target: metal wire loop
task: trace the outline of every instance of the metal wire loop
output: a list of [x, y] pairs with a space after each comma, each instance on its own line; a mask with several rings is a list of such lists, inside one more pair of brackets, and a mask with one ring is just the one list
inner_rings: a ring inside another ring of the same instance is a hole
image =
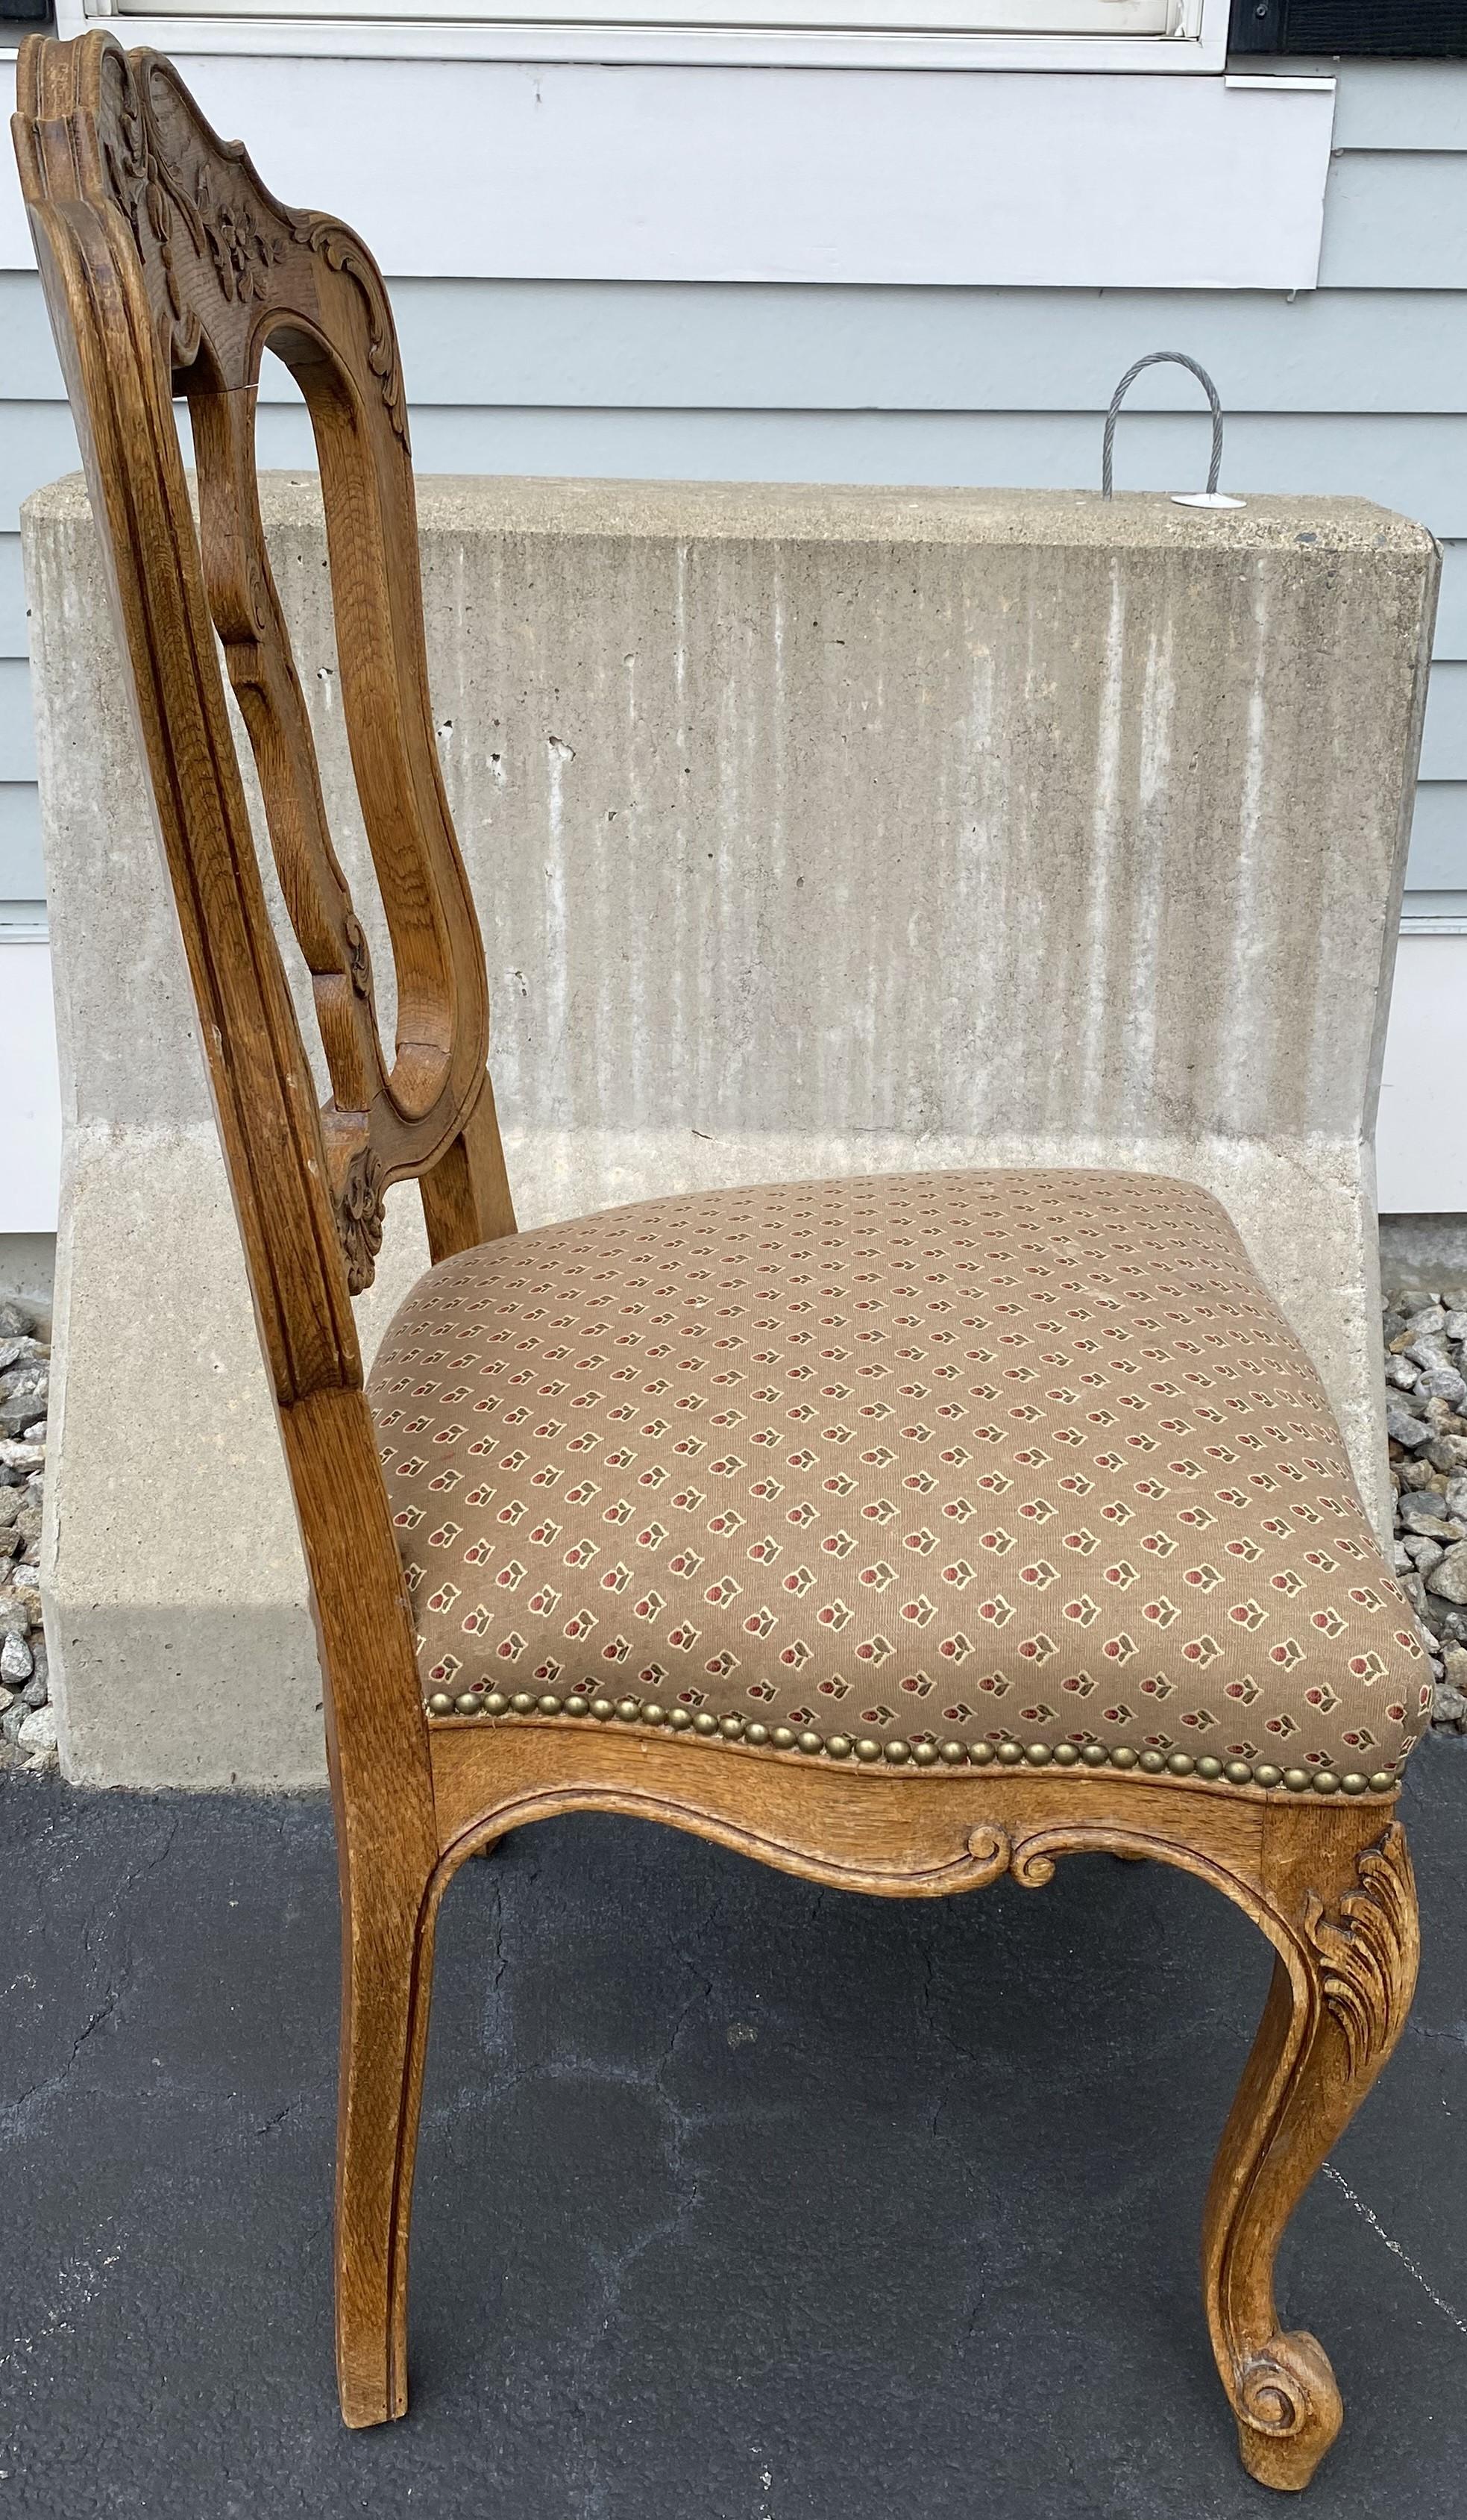
[[1102, 496], [1109, 500], [1113, 495], [1113, 453], [1116, 428], [1122, 402], [1132, 383], [1144, 368], [1160, 363], [1176, 363], [1188, 370], [1204, 386], [1212, 414], [1212, 445], [1207, 486], [1209, 496], [1217, 493], [1222, 453], [1223, 416], [1217, 388], [1208, 372], [1188, 354], [1173, 351], [1156, 351], [1140, 358], [1126, 372], [1115, 389], [1105, 421], [1102, 449]]

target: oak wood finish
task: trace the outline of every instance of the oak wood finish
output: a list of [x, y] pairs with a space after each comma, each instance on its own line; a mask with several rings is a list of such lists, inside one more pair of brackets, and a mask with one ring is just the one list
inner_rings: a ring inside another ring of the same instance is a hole
[[[343, 2418], [364, 2427], [405, 2411], [408, 2221], [438, 1903], [458, 1865], [512, 1828], [570, 1810], [611, 1810], [683, 1827], [810, 1879], [868, 1894], [929, 1898], [1011, 1878], [1042, 1888], [1062, 1857], [1090, 1850], [1170, 1863], [1207, 1881], [1251, 1915], [1275, 1951], [1273, 1989], [1219, 2154], [1204, 2223], [1203, 2281], [1216, 2357], [1249, 2471], [1273, 2487], [1302, 2488], [1340, 2425], [1340, 2403], [1323, 2351], [1309, 2333], [1281, 2331], [1270, 2288], [1275, 2246], [1294, 2204], [1400, 2037], [1415, 1975], [1417, 1913], [1394, 1795], [1300, 1806], [1253, 1789], [1096, 1773], [845, 1771], [741, 1745], [528, 1718], [427, 1725], [349, 1297], [371, 1281], [387, 1184], [418, 1178], [434, 1262], [515, 1229], [486, 1065], [489, 1016], [482, 948], [433, 750], [407, 424], [391, 313], [372, 255], [338, 222], [278, 203], [242, 151], [214, 136], [167, 64], [97, 31], [68, 44], [32, 36], [22, 46], [15, 137], [36, 248], [99, 521], [312, 1585], [341, 1876], [343, 1974], [336, 2228], [337, 2362]], [[390, 1065], [380, 1048], [367, 949], [328, 831], [306, 713], [261, 535], [253, 455], [254, 392], [266, 345], [285, 358], [304, 392], [318, 444], [350, 749], [396, 960], [399, 1036]], [[309, 968], [333, 1094], [319, 1110], [262, 889], [218, 668], [217, 635], [253, 747], [286, 905]], [[169, 400], [187, 394], [200, 474], [197, 529]]]

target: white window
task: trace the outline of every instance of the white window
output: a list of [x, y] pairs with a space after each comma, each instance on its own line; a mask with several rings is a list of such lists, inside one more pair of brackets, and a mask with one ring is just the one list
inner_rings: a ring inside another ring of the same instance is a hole
[[1228, 0], [58, 0], [59, 30], [68, 34], [101, 18], [117, 22], [122, 40], [151, 42], [178, 56], [208, 52], [272, 52], [612, 62], [623, 60], [956, 68], [1221, 69], [1224, 57]]
[[[564, 8], [547, 9], [538, 22], [571, 26], [636, 22], [644, 24], [814, 29], [840, 32], [901, 29], [925, 34], [1051, 34], [1177, 36], [1184, 32], [1185, 0], [564, 0]], [[525, 23], [525, 7], [492, 0], [117, 0], [114, 7], [95, 13], [124, 17], [263, 19]]]

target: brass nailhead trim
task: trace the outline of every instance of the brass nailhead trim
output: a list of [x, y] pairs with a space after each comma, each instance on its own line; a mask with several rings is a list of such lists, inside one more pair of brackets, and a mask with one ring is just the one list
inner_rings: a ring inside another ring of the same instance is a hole
[[934, 1764], [1045, 1768], [1139, 1770], [1148, 1776], [1195, 1777], [1204, 1781], [1323, 1795], [1390, 1792], [1398, 1781], [1395, 1770], [1383, 1769], [1370, 1775], [1292, 1768], [1284, 1772], [1271, 1762], [1222, 1761], [1210, 1755], [1195, 1758], [1183, 1751], [1162, 1752], [1089, 1742], [1086, 1744], [946, 1739], [939, 1743], [837, 1734], [825, 1738], [813, 1728], [773, 1727], [733, 1713], [722, 1718], [627, 1696], [617, 1701], [577, 1690], [562, 1699], [552, 1693], [468, 1690], [434, 1692], [423, 1705], [429, 1719], [537, 1714], [662, 1726], [701, 1740], [741, 1740], [752, 1747], [844, 1760], [854, 1756], [858, 1764], [931, 1768]]

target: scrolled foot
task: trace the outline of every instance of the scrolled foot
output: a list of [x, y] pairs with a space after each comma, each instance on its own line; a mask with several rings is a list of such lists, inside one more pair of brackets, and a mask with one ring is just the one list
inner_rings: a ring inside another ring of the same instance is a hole
[[1235, 2406], [1241, 2460], [1255, 2481], [1280, 2492], [1299, 2492], [1309, 2485], [1317, 2465], [1341, 2430], [1343, 2405], [1328, 2359], [1316, 2339], [1306, 2330], [1275, 2333], [1239, 2373]]

